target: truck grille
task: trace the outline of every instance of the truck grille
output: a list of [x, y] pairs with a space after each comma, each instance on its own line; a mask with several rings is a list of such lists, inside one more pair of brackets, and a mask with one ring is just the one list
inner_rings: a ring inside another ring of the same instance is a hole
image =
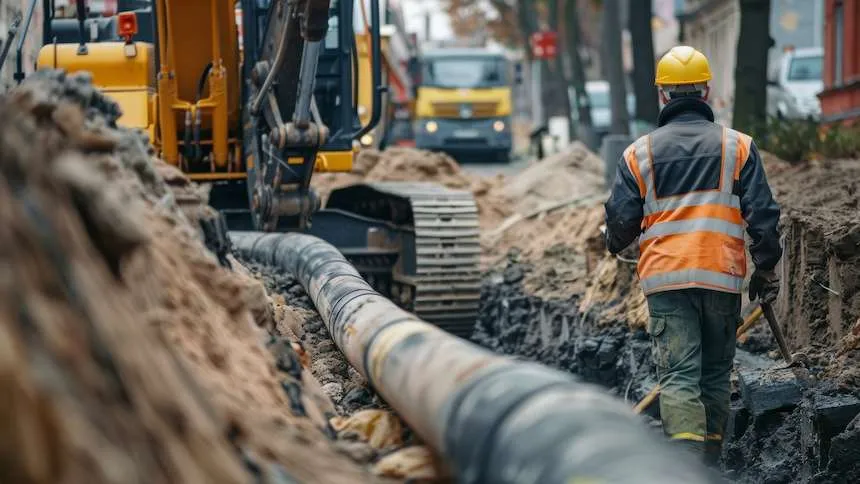
[[454, 102], [438, 102], [433, 104], [434, 115], [443, 118], [461, 118], [461, 111], [465, 108], [471, 108], [471, 117], [476, 118], [485, 118], [495, 116], [497, 112], [498, 102], [492, 102], [460, 103]]

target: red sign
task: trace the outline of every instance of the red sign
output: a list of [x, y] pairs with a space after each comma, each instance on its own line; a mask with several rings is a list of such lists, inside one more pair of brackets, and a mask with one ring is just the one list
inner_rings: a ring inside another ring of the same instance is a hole
[[541, 32], [537, 32], [531, 35], [530, 44], [534, 58], [543, 60], [556, 58], [558, 51], [558, 41], [556, 32], [548, 31], [543, 31]]

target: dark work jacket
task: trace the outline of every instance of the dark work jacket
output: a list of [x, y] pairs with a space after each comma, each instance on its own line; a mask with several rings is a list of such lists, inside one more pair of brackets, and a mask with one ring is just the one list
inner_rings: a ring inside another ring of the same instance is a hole
[[[681, 98], [670, 101], [661, 112], [656, 130], [651, 133], [651, 147], [657, 196], [663, 197], [704, 190], [712, 190], [720, 184], [723, 127], [715, 123], [712, 109], [701, 99]], [[740, 199], [741, 212], [751, 239], [750, 251], [755, 267], [764, 270], [772, 270], [782, 256], [778, 228], [780, 210], [772, 195], [761, 159], [754, 143], [751, 143], [747, 160], [742, 169], [733, 191]], [[635, 178], [624, 159], [619, 162], [615, 180], [609, 200], [605, 203], [606, 217], [606, 244], [610, 253], [617, 254], [635, 241], [642, 232], [643, 200]]]

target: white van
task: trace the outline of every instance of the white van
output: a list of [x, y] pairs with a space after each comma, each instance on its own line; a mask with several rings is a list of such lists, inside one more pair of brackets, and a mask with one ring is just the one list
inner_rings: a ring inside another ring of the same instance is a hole
[[820, 102], [817, 95], [823, 88], [823, 47], [812, 47], [787, 51], [772, 68], [768, 75], [767, 104], [767, 115], [783, 119], [810, 119], [817, 120], [820, 115]]

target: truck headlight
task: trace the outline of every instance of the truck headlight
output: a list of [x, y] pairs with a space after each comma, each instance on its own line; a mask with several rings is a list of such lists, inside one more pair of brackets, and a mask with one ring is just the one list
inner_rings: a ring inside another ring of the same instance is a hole
[[360, 142], [363, 146], [367, 147], [372, 145], [374, 140], [373, 136], [369, 134], [366, 134], [361, 137]]
[[437, 122], [433, 121], [428, 121], [425, 125], [425, 130], [429, 133], [434, 133], [438, 131], [438, 126]]
[[505, 128], [505, 124], [503, 121], [499, 120], [500, 121], [495, 121], [493, 125], [493, 129], [497, 132], [503, 132]]

